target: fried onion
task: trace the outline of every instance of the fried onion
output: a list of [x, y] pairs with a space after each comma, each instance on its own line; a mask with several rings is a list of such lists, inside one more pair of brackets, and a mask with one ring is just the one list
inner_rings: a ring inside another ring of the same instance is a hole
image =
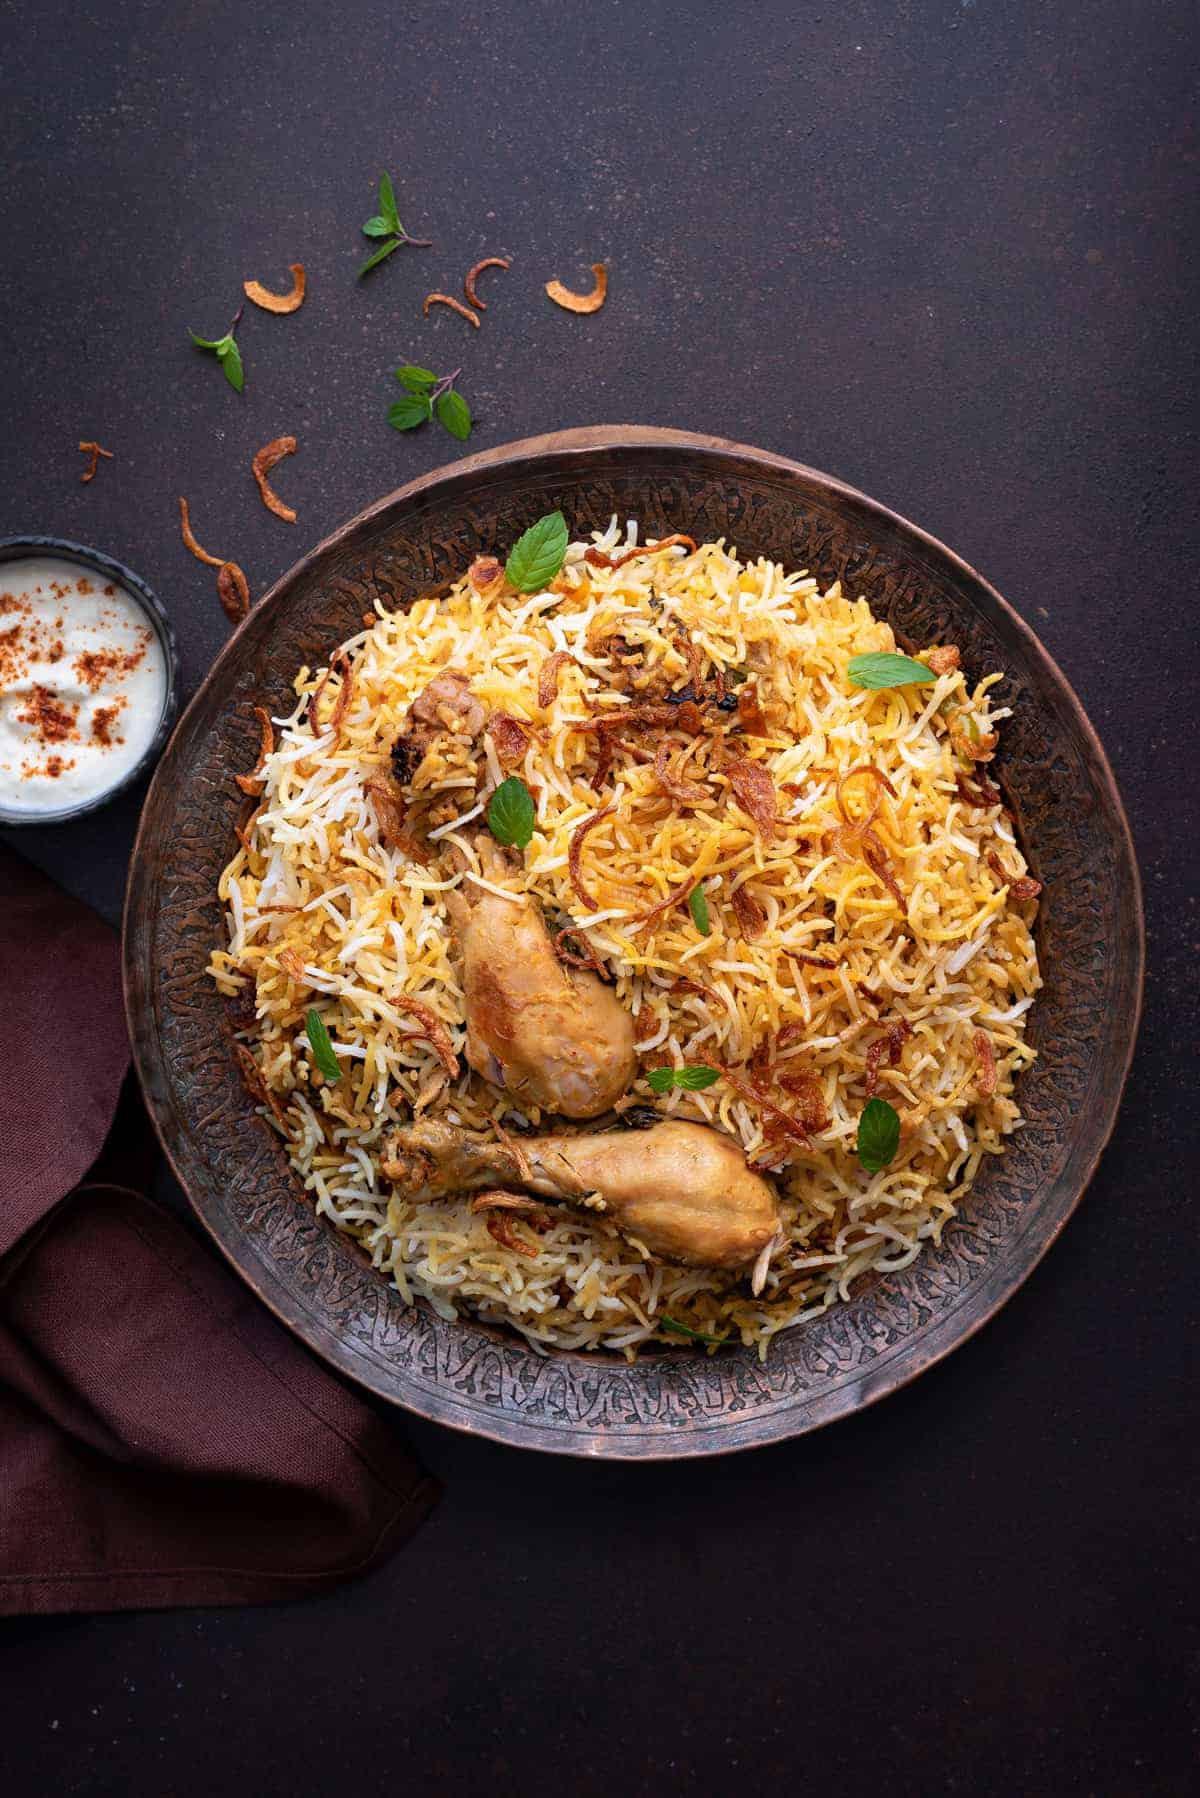
[[738, 757], [728, 762], [724, 769], [735, 797], [742, 808], [751, 818], [764, 842], [769, 843], [774, 839], [777, 819], [776, 790], [768, 772], [762, 765]]
[[540, 708], [545, 709], [549, 707], [557, 696], [559, 671], [567, 663], [578, 665], [574, 656], [565, 650], [556, 650], [542, 662], [538, 677], [537, 700]]
[[754, 941], [761, 935], [766, 923], [766, 914], [763, 908], [749, 891], [744, 883], [734, 890], [731, 897], [732, 908], [737, 919], [743, 938], [747, 941]]
[[588, 816], [575, 828], [570, 839], [568, 860], [570, 879], [581, 904], [589, 911], [598, 910], [598, 904], [587, 891], [583, 883], [581, 871], [581, 857], [584, 839], [593, 828], [616, 811], [616, 804], [612, 804]]
[[264, 503], [271, 512], [285, 521], [295, 523], [297, 519], [297, 512], [278, 497], [267, 480], [268, 473], [282, 459], [297, 452], [297, 439], [293, 436], [282, 436], [268, 442], [252, 458], [252, 471]]
[[428, 1006], [403, 994], [393, 994], [390, 1001], [397, 1009], [414, 1017], [422, 1027], [419, 1031], [412, 1033], [412, 1041], [422, 1037], [428, 1041], [451, 1079], [457, 1078], [459, 1066], [446, 1025]]
[[634, 547], [615, 558], [591, 546], [585, 552], [585, 561], [592, 566], [616, 570], [635, 558], [648, 554], [652, 554], [679, 544], [687, 545], [689, 553], [695, 553], [697, 546], [695, 540], [686, 534], [676, 533], [651, 543]]
[[996, 1091], [998, 1074], [993, 1047], [990, 1038], [981, 1030], [973, 1035], [973, 1046], [978, 1057], [981, 1069], [978, 1087], [980, 1094], [990, 1098]]
[[478, 296], [475, 285], [479, 275], [488, 268], [497, 267], [507, 270], [511, 267], [511, 261], [508, 257], [491, 256], [480, 259], [466, 274], [463, 284], [466, 297], [470, 305], [481, 311], [487, 310], [487, 303]]
[[243, 285], [243, 290], [247, 298], [258, 307], [273, 314], [283, 315], [296, 312], [304, 301], [306, 289], [306, 276], [303, 264], [293, 264], [288, 266], [293, 277], [292, 289], [284, 294], [277, 294], [265, 288], [257, 280], [246, 280]]
[[668, 766], [672, 751], [671, 743], [665, 738], [659, 745], [654, 760], [654, 773], [659, 784], [677, 806], [704, 804], [711, 796], [708, 789], [698, 783], [683, 779], [677, 771], [669, 771]]
[[423, 315], [428, 316], [432, 304], [440, 304], [446, 306], [468, 321], [477, 330], [481, 322], [479, 316], [460, 301], [452, 296], [438, 292], [430, 292], [423, 301]]
[[212, 555], [199, 545], [192, 531], [188, 501], [181, 496], [179, 500], [182, 539], [187, 549], [199, 560], [209, 566], [220, 568], [227, 565], [224, 558]]
[[235, 562], [226, 562], [219, 565], [217, 580], [217, 591], [223, 609], [230, 622], [237, 625], [247, 616], [250, 602], [248, 583], [243, 570]]
[[596, 312], [604, 304], [607, 291], [607, 270], [603, 262], [591, 265], [595, 284], [590, 293], [580, 294], [568, 289], [557, 278], [545, 284], [545, 292], [552, 301], [564, 309], [575, 313], [588, 314]]
[[522, 761], [529, 746], [532, 733], [524, 722], [505, 712], [497, 711], [491, 714], [485, 728], [493, 743], [499, 763], [505, 767], [515, 766]]

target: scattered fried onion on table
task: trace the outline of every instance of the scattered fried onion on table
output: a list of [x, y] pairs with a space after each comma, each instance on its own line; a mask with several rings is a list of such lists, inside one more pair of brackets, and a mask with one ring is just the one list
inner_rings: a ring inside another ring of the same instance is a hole
[[182, 495], [179, 500], [182, 540], [192, 555], [205, 564], [213, 567], [220, 568], [226, 565], [226, 559], [209, 553], [200, 546], [194, 535], [191, 524], [188, 501]]
[[591, 264], [595, 285], [590, 293], [580, 294], [568, 289], [557, 278], [545, 284], [545, 292], [552, 301], [564, 309], [578, 314], [589, 314], [598, 311], [605, 301], [607, 290], [607, 270], [603, 263]]
[[289, 314], [298, 310], [304, 300], [306, 291], [306, 276], [304, 266], [298, 263], [289, 265], [293, 280], [292, 290], [285, 294], [277, 294], [265, 288], [257, 280], [247, 280], [244, 284], [244, 293], [251, 302], [263, 310], [275, 314]]
[[496, 267], [508, 270], [512, 264], [508, 257], [490, 256], [481, 259], [470, 269], [464, 279], [464, 290], [467, 299], [471, 305], [481, 311], [487, 311], [487, 303], [479, 297], [476, 288], [477, 277], [486, 269]]
[[477, 314], [454, 297], [440, 292], [431, 292], [424, 300], [422, 308], [424, 316], [429, 316], [430, 307], [435, 304], [445, 305], [469, 322], [474, 328], [478, 329], [481, 321]]
[[282, 436], [268, 442], [252, 458], [252, 470], [264, 503], [271, 512], [285, 521], [294, 523], [298, 520], [296, 511], [282, 501], [272, 488], [267, 478], [270, 471], [277, 463], [297, 451], [297, 439], [293, 436]]
[[102, 447], [98, 442], [90, 440], [81, 440], [78, 445], [79, 451], [89, 455], [89, 464], [80, 477], [82, 484], [89, 484], [95, 476], [100, 458], [113, 459], [113, 452]]
[[248, 615], [250, 600], [248, 582], [244, 572], [238, 564], [230, 561], [220, 564], [217, 576], [217, 590], [222, 607], [231, 623], [238, 624]]

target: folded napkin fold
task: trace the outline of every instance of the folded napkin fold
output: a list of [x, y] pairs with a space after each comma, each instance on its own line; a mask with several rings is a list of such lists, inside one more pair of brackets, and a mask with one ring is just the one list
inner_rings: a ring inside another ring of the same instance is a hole
[[401, 1545], [435, 1501], [437, 1487], [407, 1452], [392, 1425], [312, 1358], [182, 1224], [138, 1193], [154, 1165], [151, 1136], [129, 1068], [115, 932], [0, 845], [0, 958], [6, 1002], [4, 1046], [0, 1053], [0, 1615], [254, 1602], [304, 1595], [368, 1570]]

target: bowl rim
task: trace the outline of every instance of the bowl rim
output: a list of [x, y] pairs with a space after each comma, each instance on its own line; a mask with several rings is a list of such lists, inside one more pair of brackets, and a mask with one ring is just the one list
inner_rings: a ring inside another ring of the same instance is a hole
[[6, 829], [68, 823], [96, 811], [134, 784], [160, 756], [172, 731], [179, 700], [179, 653], [173, 626], [163, 606], [144, 578], [109, 553], [67, 539], [43, 534], [18, 534], [0, 537], [0, 565], [31, 555], [55, 556], [90, 569], [122, 584], [139, 604], [154, 629], [163, 653], [166, 679], [161, 713], [154, 733], [140, 757], [119, 780], [92, 797], [56, 811], [12, 812], [0, 805], [0, 825]]
[[[994, 1318], [1042, 1260], [1080, 1204], [1115, 1128], [1137, 1041], [1144, 1001], [1145, 929], [1142, 883], [1131, 830], [1115, 777], [1094, 725], [1061, 667], [1014, 607], [965, 559], [921, 527], [850, 484], [796, 459], [729, 439], [667, 427], [598, 424], [517, 439], [427, 471], [362, 509], [317, 543], [286, 570], [230, 636], [176, 725], [180, 732], [233, 655], [240, 636], [261, 606], [271, 604], [315, 563], [392, 508], [443, 485], [468, 483], [475, 475], [519, 461], [578, 461], [598, 451], [672, 450], [735, 458], [800, 477], [858, 506], [931, 551], [986, 594], [1021, 641], [1026, 654], [1047, 669], [1071, 709], [1091, 753], [1093, 772], [1110, 805], [1119, 854], [1129, 875], [1133, 1006], [1126, 1014], [1123, 1050], [1113, 1083], [1108, 1115], [1076, 1172], [1074, 1194], [1012, 1276], [998, 1283], [961, 1327], [922, 1356], [866, 1383], [854, 1403], [814, 1418], [789, 1412], [786, 1426], [712, 1442], [703, 1432], [679, 1430], [659, 1436], [653, 1446], [629, 1444], [614, 1430], [598, 1448], [594, 1435], [553, 1431], [483, 1406], [465, 1415], [457, 1404], [431, 1396], [424, 1388], [401, 1393], [387, 1388], [356, 1358], [334, 1355], [312, 1340], [267, 1289], [255, 1268], [242, 1262], [191, 1195], [156, 1107], [147, 1103], [160, 1144], [198, 1219], [230, 1265], [282, 1324], [327, 1364], [370, 1394], [429, 1421], [508, 1446], [579, 1457], [652, 1462], [732, 1454], [804, 1434], [870, 1407], [946, 1358]], [[140, 819], [132, 857], [123, 918], [122, 969], [126, 1008], [135, 1065], [145, 1092], [152, 1045], [136, 1006], [133, 918], [147, 837], [148, 800]], [[586, 1367], [595, 1357], [562, 1349], [553, 1358]]]

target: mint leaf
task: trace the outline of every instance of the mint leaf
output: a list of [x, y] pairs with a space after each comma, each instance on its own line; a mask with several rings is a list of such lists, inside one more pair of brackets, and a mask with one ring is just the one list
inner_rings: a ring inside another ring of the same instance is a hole
[[688, 897], [688, 907], [697, 930], [701, 936], [706, 937], [711, 934], [710, 916], [706, 896], [702, 887], [696, 886]]
[[403, 365], [395, 370], [396, 379], [410, 392], [422, 392], [437, 384], [439, 377], [433, 372], [415, 365]]
[[648, 1082], [654, 1092], [661, 1095], [675, 1088], [686, 1091], [702, 1090], [714, 1084], [720, 1077], [720, 1071], [704, 1064], [682, 1067], [661, 1067], [650, 1070], [647, 1075]]
[[849, 661], [847, 672], [851, 684], [865, 690], [882, 690], [913, 684], [931, 684], [938, 678], [925, 664], [900, 654], [888, 652], [876, 652], [856, 656]]
[[510, 553], [506, 565], [507, 578], [517, 590], [526, 593], [535, 593], [543, 590], [562, 566], [568, 543], [568, 531], [562, 512], [557, 510], [540, 519], [521, 535]]
[[309, 1009], [306, 1018], [306, 1031], [315, 1063], [320, 1072], [330, 1081], [337, 1082], [341, 1076], [341, 1069], [322, 1016], [314, 1009]]
[[469, 436], [472, 426], [472, 417], [467, 403], [457, 391], [450, 389], [440, 394], [434, 408], [438, 420], [449, 433], [458, 440], [464, 440]]
[[658, 1319], [659, 1326], [666, 1331], [676, 1334], [710, 1345], [718, 1345], [726, 1339], [698, 1331], [691, 1327], [670, 1317], [664, 1316]]
[[515, 776], [510, 776], [498, 786], [489, 803], [487, 811], [488, 826], [496, 840], [504, 845], [525, 848], [532, 838], [536, 815], [532, 796], [524, 781]]
[[363, 234], [369, 237], [378, 238], [394, 235], [394, 227], [383, 217], [376, 215], [364, 223], [362, 227]]
[[244, 390], [244, 373], [240, 351], [234, 338], [230, 335], [217, 349], [217, 354], [228, 382], [239, 394]]
[[431, 402], [426, 394], [410, 394], [390, 407], [387, 416], [388, 423], [395, 429], [401, 431], [412, 429], [428, 421], [432, 414]]
[[361, 266], [358, 271], [358, 279], [378, 265], [400, 246], [402, 240], [397, 236], [372, 254]]
[[399, 235], [404, 235], [398, 215], [393, 185], [390, 177], [386, 171], [381, 174], [379, 182], [379, 198], [381, 213], [387, 229]]
[[867, 1103], [860, 1116], [857, 1135], [857, 1152], [860, 1163], [869, 1173], [878, 1173], [892, 1161], [899, 1147], [900, 1133], [900, 1119], [895, 1109], [886, 1101], [873, 1097]]

